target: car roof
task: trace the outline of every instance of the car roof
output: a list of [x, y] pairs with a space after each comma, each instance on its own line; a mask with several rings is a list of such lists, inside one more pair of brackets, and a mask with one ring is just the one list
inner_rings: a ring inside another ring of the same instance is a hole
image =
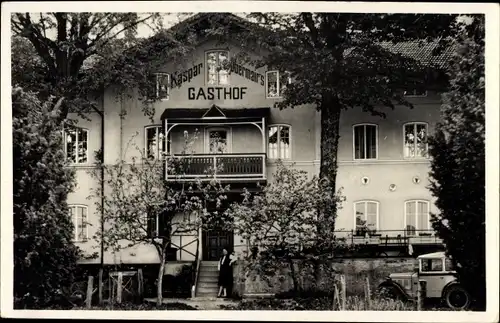
[[419, 259], [440, 259], [446, 257], [445, 252], [443, 251], [439, 252], [437, 252], [420, 255], [416, 258]]

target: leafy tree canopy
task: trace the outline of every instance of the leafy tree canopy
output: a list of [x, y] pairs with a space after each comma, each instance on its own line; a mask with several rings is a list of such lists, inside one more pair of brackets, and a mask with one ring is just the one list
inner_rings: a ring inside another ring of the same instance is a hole
[[438, 124], [434, 135], [429, 141], [431, 159], [431, 191], [436, 198], [436, 204], [440, 212], [432, 217], [433, 227], [446, 244], [447, 252], [455, 264], [460, 280], [475, 299], [475, 306], [484, 310], [486, 294], [485, 259], [486, 235], [485, 226], [485, 62], [484, 22], [480, 22], [472, 35], [465, 33], [459, 38], [459, 49], [451, 61], [449, 72], [450, 82], [449, 91], [445, 93], [441, 113], [441, 120]]

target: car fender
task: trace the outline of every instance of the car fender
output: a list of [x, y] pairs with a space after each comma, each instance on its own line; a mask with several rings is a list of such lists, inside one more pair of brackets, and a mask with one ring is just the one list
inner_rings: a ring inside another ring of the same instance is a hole
[[406, 292], [402, 286], [398, 283], [390, 279], [387, 279], [387, 280], [379, 284], [378, 288], [387, 287], [394, 287], [396, 290], [400, 295], [402, 297], [407, 300], [411, 299], [411, 298]]
[[451, 287], [452, 286], [457, 285], [461, 286], [461, 285], [457, 280], [453, 280], [455, 281], [452, 281], [445, 285], [442, 290], [441, 297], [443, 298], [445, 296], [447, 289]]

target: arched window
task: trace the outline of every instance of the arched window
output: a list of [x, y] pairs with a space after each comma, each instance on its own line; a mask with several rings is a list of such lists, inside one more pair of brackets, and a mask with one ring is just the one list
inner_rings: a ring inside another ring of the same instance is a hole
[[378, 126], [373, 124], [359, 124], [353, 126], [353, 141], [354, 159], [356, 160], [377, 159], [378, 153]]
[[288, 125], [272, 125], [268, 127], [268, 159], [291, 159], [291, 127]]
[[429, 207], [430, 205], [429, 201], [425, 200], [411, 200], [405, 202], [405, 225], [406, 235], [410, 236], [414, 236], [420, 233], [425, 233], [427, 234], [430, 229], [430, 220], [429, 215], [430, 211]]
[[358, 234], [362, 234], [372, 232], [372, 233], [376, 232], [379, 228], [379, 202], [375, 201], [367, 200], [359, 201], [354, 203], [354, 212], [355, 230]]
[[88, 207], [85, 205], [74, 204], [68, 206], [69, 210], [69, 213], [74, 225], [74, 241], [83, 242], [88, 240]]

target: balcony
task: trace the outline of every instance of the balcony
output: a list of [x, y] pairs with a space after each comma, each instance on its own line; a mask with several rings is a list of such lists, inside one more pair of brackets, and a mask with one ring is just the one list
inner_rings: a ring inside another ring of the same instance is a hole
[[266, 179], [266, 154], [262, 153], [255, 153], [253, 154], [206, 154], [182, 155], [175, 155], [175, 164], [179, 166], [167, 167], [167, 172], [166, 177], [167, 181], [189, 181], [197, 179], [210, 179], [214, 177], [223, 181], [257, 181]]

